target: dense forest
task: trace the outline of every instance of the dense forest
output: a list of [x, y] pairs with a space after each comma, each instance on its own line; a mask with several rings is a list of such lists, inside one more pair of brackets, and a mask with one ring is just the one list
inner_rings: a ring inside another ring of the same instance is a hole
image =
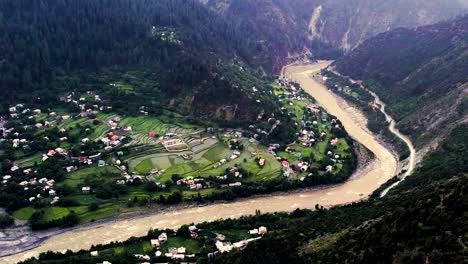
[[[468, 69], [466, 48], [467, 44], [468, 15], [455, 20], [415, 29], [400, 29], [381, 34], [367, 41], [352, 52], [335, 63], [336, 68], [340, 73], [350, 76], [355, 79], [364, 80], [365, 85], [378, 93], [387, 104], [391, 113], [396, 119], [402, 131], [416, 139], [418, 143], [438, 133], [433, 133], [437, 128], [446, 127], [452, 127], [455, 121], [466, 115], [466, 86]], [[428, 130], [432, 131], [425, 134]]]
[[[250, 226], [263, 225], [274, 231], [240, 251], [216, 255], [210, 258], [203, 257], [198, 259], [198, 263], [425, 263], [463, 263], [467, 261], [465, 250], [467, 235], [465, 209], [468, 205], [466, 196], [468, 165], [468, 138], [466, 125], [456, 128], [439, 148], [426, 157], [419, 169], [383, 198], [373, 198], [368, 201], [327, 209], [317, 205], [317, 211], [297, 210], [291, 213], [258, 214], [254, 216], [223, 220], [198, 225], [199, 228], [216, 230], [249, 228]], [[37, 259], [31, 259], [22, 263], [95, 263], [95, 259], [89, 256], [88, 250], [75, 253], [44, 253]], [[135, 259], [131, 254], [112, 256], [112, 263], [131, 263]], [[148, 238], [131, 239], [123, 244], [129, 245]], [[102, 250], [117, 245], [101, 245], [92, 248]]]
[[[36, 99], [42, 104], [73, 90], [102, 90], [116, 107], [136, 111], [142, 104], [159, 114], [163, 108], [198, 117], [223, 118], [219, 112], [225, 108], [235, 108], [234, 119], [249, 119], [262, 109], [271, 110], [276, 106], [266, 94], [264, 104], [255, 104], [254, 100], [241, 91], [248, 85], [263, 85], [261, 78], [255, 71], [238, 67], [232, 63], [256, 65], [252, 60], [255, 47], [249, 43], [243, 33], [196, 1], [130, 1], [126, 0], [110, 1], [86, 1], [63, 0], [59, 1], [0, 1], [0, 46], [3, 52], [0, 58], [0, 89], [4, 92], [1, 100], [3, 113], [8, 103]], [[243, 72], [245, 83], [233, 82], [225, 76], [226, 72]], [[122, 81], [132, 86], [133, 90], [123, 91], [109, 88], [109, 83]]]

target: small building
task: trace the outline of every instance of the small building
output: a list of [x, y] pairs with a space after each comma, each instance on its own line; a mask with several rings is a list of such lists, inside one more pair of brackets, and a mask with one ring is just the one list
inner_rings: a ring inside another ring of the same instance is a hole
[[259, 230], [255, 228], [256, 229], [249, 230], [249, 234], [254, 235], [259, 233]]
[[158, 237], [158, 239], [160, 243], [164, 243], [168, 241], [167, 240], [168, 238], [166, 233], [161, 233]]
[[88, 186], [84, 186], [86, 187], [82, 187], [82, 193], [90, 193], [90, 187]]
[[97, 257], [99, 255], [98, 251], [91, 251], [90, 254], [92, 257]]
[[258, 162], [259, 166], [263, 167], [265, 164], [265, 159], [264, 158], [260, 158]]
[[158, 239], [152, 239], [150, 242], [152, 247], [154, 248], [158, 248], [160, 245], [160, 243]]

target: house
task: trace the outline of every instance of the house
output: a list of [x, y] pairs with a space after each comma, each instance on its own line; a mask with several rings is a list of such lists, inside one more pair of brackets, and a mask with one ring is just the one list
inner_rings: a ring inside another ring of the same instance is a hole
[[106, 166], [106, 162], [103, 160], [99, 160], [98, 163], [98, 167], [102, 167]]
[[334, 169], [332, 165], [329, 165], [326, 167], [326, 171], [330, 173], [333, 172], [333, 168]]
[[242, 186], [242, 183], [240, 182], [237, 182], [233, 183], [229, 183], [228, 186], [231, 187], [237, 187]]
[[91, 251], [90, 254], [92, 257], [97, 257], [99, 255], [98, 251]]
[[156, 137], [157, 135], [157, 133], [153, 131], [151, 131], [148, 133], [149, 137]]
[[261, 226], [260, 228], [259, 226], [258, 233], [261, 235], [266, 234], [268, 231], [266, 227], [265, 226]]
[[150, 239], [151, 246], [154, 248], [158, 248], [160, 245], [160, 243], [158, 239], [152, 239], [151, 241]]
[[265, 159], [264, 158], [260, 158], [258, 162], [259, 166], [262, 167], [265, 165]]
[[168, 238], [166, 233], [161, 233], [158, 237], [158, 239], [160, 243], [164, 243], [167, 242]]
[[332, 146], [336, 146], [338, 142], [338, 138], [334, 138], [336, 139], [332, 139], [330, 143], [331, 143]]
[[255, 228], [256, 229], [249, 230], [249, 234], [254, 235], [259, 233], [259, 230]]
[[82, 187], [82, 193], [89, 193], [90, 191], [90, 187], [88, 186], [84, 186], [86, 187]]
[[189, 232], [194, 232], [198, 230], [196, 226], [194, 225], [192, 225], [188, 227]]
[[51, 196], [55, 196], [56, 194], [55, 190], [49, 190], [49, 195]]
[[172, 258], [175, 259], [184, 259], [185, 257], [185, 255], [181, 254], [173, 254]]

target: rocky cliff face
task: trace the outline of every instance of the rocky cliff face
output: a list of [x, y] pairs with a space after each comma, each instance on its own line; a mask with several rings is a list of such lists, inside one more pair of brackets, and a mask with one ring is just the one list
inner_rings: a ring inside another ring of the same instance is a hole
[[[307, 49], [312, 50], [312, 54], [321, 55], [323, 49], [337, 48], [346, 51], [351, 50], [367, 39], [380, 33], [392, 30], [399, 27], [405, 27], [410, 28], [434, 23], [451, 18], [462, 13], [466, 9], [459, 0], [399, 0], [395, 1], [381, 0], [350, 0], [346, 1], [338, 0], [199, 0], [213, 10], [228, 18], [234, 24], [244, 29], [246, 34], [257, 36], [260, 49], [259, 57], [264, 55], [264, 61], [273, 58], [273, 68], [277, 70], [277, 63], [284, 63], [288, 55], [302, 52]], [[321, 45], [316, 45], [318, 41]]]
[[348, 51], [356, 47], [365, 40], [379, 33], [388, 31], [400, 27], [410, 28], [423, 25], [432, 24], [439, 21], [448, 19], [462, 12], [463, 8], [457, 1], [435, 0], [401, 0], [397, 1], [375, 0], [352, 0], [344, 2], [337, 0], [330, 0], [323, 3], [314, 8], [309, 25], [309, 37], [312, 39], [317, 39]]

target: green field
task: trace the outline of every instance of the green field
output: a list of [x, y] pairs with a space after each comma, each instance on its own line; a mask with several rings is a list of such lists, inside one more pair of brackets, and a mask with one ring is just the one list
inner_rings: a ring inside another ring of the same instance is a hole
[[120, 171], [116, 168], [111, 166], [108, 166], [104, 167], [92, 167], [83, 169], [70, 173], [66, 176], [66, 178], [62, 184], [66, 185], [70, 187], [75, 188], [80, 184], [82, 184], [86, 179], [87, 178], [91, 176], [100, 175], [106, 176], [106, 174], [120, 173]]
[[131, 126], [133, 131], [137, 132], [141, 132], [148, 133], [148, 132], [153, 131], [162, 134], [160, 133], [165, 133], [170, 129], [171, 125], [164, 123], [158, 119], [154, 118], [155, 117], [144, 116], [140, 116], [138, 117], [128, 117], [123, 119], [120, 123], [120, 125], [125, 126]]
[[16, 164], [20, 167], [24, 168], [25, 167], [30, 167], [34, 166], [35, 163], [39, 164], [42, 160], [42, 155], [39, 153], [36, 154], [28, 157], [26, 157], [24, 158], [16, 161]]
[[201, 246], [199, 241], [194, 239], [188, 239], [180, 237], [169, 237], [166, 243], [162, 244], [161, 247], [161, 251], [164, 253], [168, 252], [168, 248], [172, 247], [176, 247], [176, 248], [180, 247], [184, 247], [186, 248], [186, 252], [187, 254], [191, 254], [200, 253], [201, 251]]
[[13, 215], [16, 218], [20, 220], [28, 220], [36, 210], [37, 209], [35, 209], [31, 207], [24, 207], [14, 212]]
[[140, 174], [146, 174], [150, 172], [154, 167], [152, 162], [151, 159], [146, 159], [142, 161], [135, 167], [135, 171]]

